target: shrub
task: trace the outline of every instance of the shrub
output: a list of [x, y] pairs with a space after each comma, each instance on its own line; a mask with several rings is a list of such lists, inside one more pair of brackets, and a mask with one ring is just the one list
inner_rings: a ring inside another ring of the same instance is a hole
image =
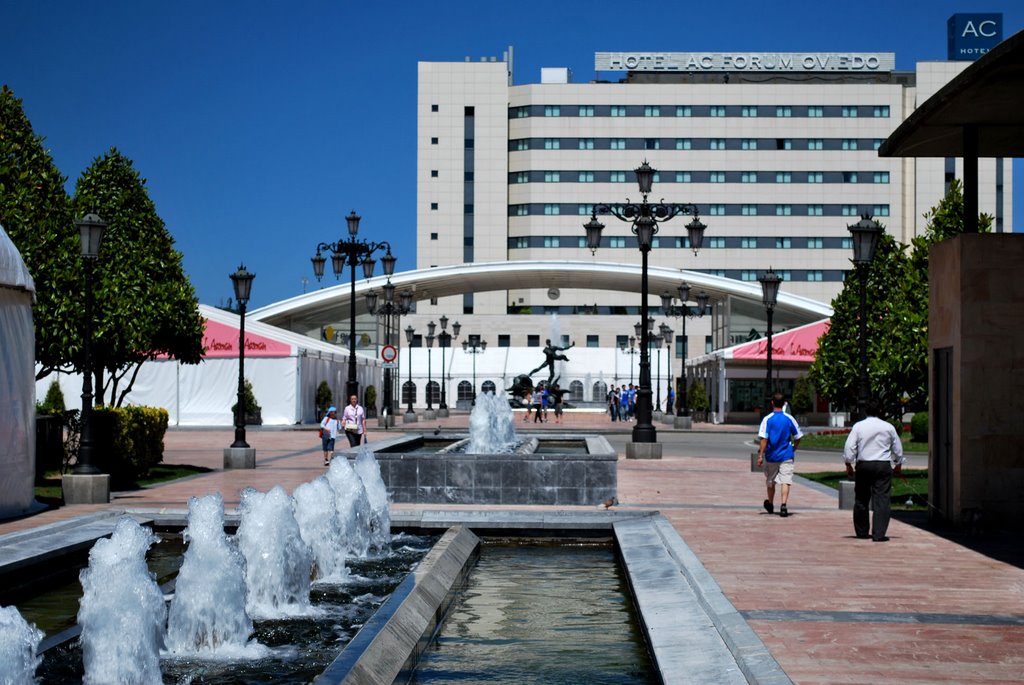
[[326, 380], [322, 380], [319, 384], [316, 391], [316, 406], [322, 414], [326, 414], [326, 409], [333, 404], [333, 393], [330, 386]]
[[57, 380], [53, 379], [48, 389], [45, 397], [42, 403], [37, 403], [36, 407], [38, 414], [51, 415], [63, 415], [66, 409], [63, 393]]
[[[245, 379], [243, 385], [243, 397], [244, 413], [246, 417], [255, 417], [261, 414], [261, 407], [256, 400], [254, 395], [252, 383], [249, 379]], [[231, 407], [232, 417], [237, 416], [238, 405], [237, 401]]]
[[118, 488], [132, 487], [138, 479], [147, 475], [152, 467], [163, 461], [163, 439], [169, 423], [169, 415], [166, 409], [135, 406], [117, 408], [101, 407], [93, 409], [93, 451], [101, 471], [111, 474], [111, 487]]
[[376, 408], [377, 395], [376, 386], [370, 385], [366, 387], [364, 395], [364, 407], [367, 412]]
[[702, 381], [697, 380], [690, 385], [687, 391], [687, 399], [690, 411], [707, 411], [710, 407], [705, 387]]
[[928, 413], [925, 411], [914, 413], [910, 425], [911, 439], [915, 442], [927, 442], [929, 430]]
[[811, 412], [814, 407], [812, 390], [811, 385], [806, 376], [802, 375], [795, 379], [791, 403], [793, 412], [797, 415], [805, 415]]

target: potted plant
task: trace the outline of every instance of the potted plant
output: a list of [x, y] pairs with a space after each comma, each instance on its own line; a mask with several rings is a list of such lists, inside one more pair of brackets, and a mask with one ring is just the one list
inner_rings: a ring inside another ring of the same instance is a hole
[[814, 409], [814, 401], [812, 388], [810, 383], [806, 376], [802, 375], [795, 380], [793, 392], [791, 400], [791, 407], [795, 417], [800, 425], [807, 425], [807, 415]]
[[317, 387], [315, 403], [316, 409], [316, 418], [319, 422], [326, 413], [327, 408], [333, 404], [333, 393], [330, 386], [326, 380], [322, 380]]
[[366, 387], [364, 394], [364, 407], [366, 412], [366, 416], [371, 418], [377, 416], [376, 402], [377, 398], [377, 392], [374, 385], [370, 385]]
[[[261, 408], [255, 398], [252, 385], [250, 380], [245, 378], [243, 386], [243, 401], [244, 423], [247, 425], [262, 425]], [[238, 405], [237, 402], [231, 408], [232, 416], [237, 416]]]
[[695, 421], [707, 421], [707, 414], [710, 407], [705, 388], [703, 382], [699, 380], [694, 380], [687, 390], [687, 401], [692, 416]]

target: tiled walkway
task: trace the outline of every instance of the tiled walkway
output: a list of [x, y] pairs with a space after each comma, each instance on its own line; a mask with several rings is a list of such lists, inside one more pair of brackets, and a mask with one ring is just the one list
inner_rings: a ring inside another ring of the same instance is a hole
[[[1024, 552], [1018, 546], [991, 556], [896, 519], [889, 528], [890, 542], [879, 544], [853, 538], [849, 512], [837, 510], [836, 498], [801, 484], [794, 485], [790, 518], [770, 517], [761, 508], [764, 478], [749, 471], [749, 449], [738, 450], [735, 456], [685, 457], [668, 442], [661, 461], [619, 461], [619, 506], [623, 509], [656, 509], [665, 514], [795, 683], [1007, 683], [1024, 681]], [[210, 466], [214, 472], [141, 491], [118, 494], [110, 506], [182, 510], [189, 496], [221, 491], [231, 509], [246, 486], [265, 490], [279, 483], [289, 491], [324, 471], [315, 429], [248, 431], [248, 440], [257, 450], [256, 470], [222, 472], [222, 449], [234, 439], [232, 430], [171, 430], [166, 437], [165, 461]], [[613, 431], [626, 434], [631, 424], [611, 424], [603, 414], [568, 413], [563, 424], [529, 424], [529, 430]], [[65, 507], [16, 521], [0, 523], [0, 535], [60, 520], [103, 507]], [[408, 428], [465, 429], [468, 417], [461, 413], [444, 420], [418, 423]], [[753, 428], [697, 425], [700, 430], [753, 432]], [[415, 509], [416, 505], [395, 505], [395, 509]]]

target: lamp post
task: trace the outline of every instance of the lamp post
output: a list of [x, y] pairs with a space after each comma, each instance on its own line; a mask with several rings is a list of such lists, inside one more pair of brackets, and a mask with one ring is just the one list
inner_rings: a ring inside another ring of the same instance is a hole
[[778, 291], [782, 280], [771, 268], [758, 278], [762, 289], [762, 300], [766, 310], [767, 322], [767, 332], [766, 395], [766, 414], [772, 410], [771, 398], [773, 393], [772, 386], [772, 335], [773, 311], [777, 301]]
[[435, 322], [431, 321], [427, 325], [428, 333], [425, 339], [428, 352], [428, 378], [426, 388], [426, 396], [427, 406], [425, 418], [430, 419], [436, 418], [436, 414], [433, 409], [431, 392], [432, 390], [432, 348], [434, 343], [436, 326]]
[[471, 335], [468, 340], [462, 342], [463, 352], [472, 355], [472, 368], [473, 388], [472, 403], [475, 407], [476, 389], [476, 355], [481, 354], [485, 352], [487, 344], [486, 340], [481, 340], [478, 335]]
[[[383, 320], [384, 342], [385, 346], [393, 345], [396, 341], [392, 335], [398, 331], [401, 316], [408, 314], [411, 310], [413, 295], [411, 291], [405, 290], [399, 296], [398, 303], [394, 298], [394, 288], [389, 278], [381, 289], [385, 300], [378, 306], [379, 296], [375, 291], [371, 291], [366, 294], [366, 305], [369, 313]], [[386, 429], [394, 423], [394, 384], [391, 365], [386, 365], [383, 371], [383, 424]]]
[[[688, 378], [686, 366], [686, 360], [688, 352], [688, 341], [686, 333], [686, 322], [688, 318], [704, 317], [710, 297], [704, 290], [697, 295], [697, 307], [695, 311], [688, 304], [691, 286], [683, 280], [678, 287], [679, 307], [673, 306], [672, 297], [669, 293], [662, 294], [662, 304], [667, 314], [681, 319], [681, 334], [683, 342], [683, 360], [681, 372], [682, 383], [679, 387], [676, 416], [682, 418], [689, 418], [690, 412], [687, 402], [687, 390]], [[689, 427], [688, 422], [679, 420], [677, 428]]]
[[381, 259], [385, 276], [389, 277], [393, 274], [397, 258], [393, 256], [388, 242], [372, 242], [357, 239], [358, 229], [361, 218], [354, 210], [346, 217], [348, 236], [332, 243], [320, 242], [316, 248], [316, 254], [311, 260], [316, 278], [319, 282], [323, 277], [326, 258], [322, 254], [322, 250], [331, 252], [332, 269], [336, 278], [340, 278], [346, 264], [350, 267], [349, 334], [349, 344], [350, 348], [346, 392], [346, 398], [354, 395], [359, 396], [359, 386], [356, 376], [355, 292], [356, 266], [361, 264], [365, 278], [369, 279], [373, 276], [375, 261], [373, 254], [381, 250], [386, 250], [386, 254]]
[[402, 420], [406, 423], [416, 422], [417, 419], [413, 407], [414, 392], [412, 378], [412, 356], [411, 352], [412, 346], [415, 336], [415, 330], [410, 324], [405, 330], [407, 343], [409, 348], [408, 353], [409, 358], [408, 373], [408, 391], [407, 396], [408, 400], [407, 411]]
[[244, 370], [245, 342], [245, 320], [246, 308], [255, 274], [248, 272], [244, 265], [240, 265], [237, 271], [229, 275], [233, 285], [236, 302], [239, 306], [240, 323], [239, 330], [239, 370], [236, 417], [235, 426], [235, 439], [230, 448], [249, 448], [245, 434]]
[[458, 338], [461, 326], [457, 321], [452, 326], [453, 334], [447, 333], [448, 316], [442, 315], [439, 320], [441, 327], [441, 332], [438, 337], [438, 344], [442, 351], [442, 376], [440, 402], [438, 413], [438, 417], [449, 417], [448, 407], [446, 403], [446, 387], [448, 379], [447, 367], [445, 363], [445, 349], [451, 347], [452, 340]]
[[629, 355], [630, 375], [630, 384], [633, 385], [633, 356], [637, 354], [637, 350], [635, 348], [635, 344], [636, 338], [630, 335], [629, 340], [629, 344], [628, 349], [624, 340], [620, 345], [620, 351], [624, 354]]
[[[672, 385], [671, 366], [671, 354], [672, 338], [674, 331], [666, 324], [662, 323], [659, 327], [661, 338], [664, 342], [666, 353], [666, 368], [667, 394]], [[666, 414], [673, 415], [673, 406], [667, 406]], [[666, 405], [670, 404], [668, 395], [666, 398]]]
[[870, 267], [879, 240], [885, 229], [868, 214], [864, 214], [859, 222], [847, 227], [853, 238], [854, 257], [853, 261], [859, 273], [860, 302], [859, 309], [859, 360], [856, 421], [866, 417], [866, 407], [869, 391], [867, 348], [867, 284]]
[[[604, 227], [597, 219], [597, 214], [610, 214], [620, 220], [631, 224], [631, 231], [636, 235], [642, 257], [641, 280], [641, 320], [646, 321], [648, 317], [648, 254], [652, 248], [653, 236], [658, 232], [658, 224], [666, 222], [681, 214], [694, 217], [687, 226], [690, 245], [696, 254], [702, 243], [705, 226], [699, 219], [697, 206], [693, 204], [648, 203], [648, 199], [656, 171], [645, 161], [635, 170], [641, 199], [640, 203], [627, 202], [623, 205], [596, 204], [590, 221], [584, 224], [588, 246], [594, 254], [600, 243], [601, 232]], [[648, 331], [644, 328], [640, 337], [640, 368], [639, 389], [637, 395], [637, 422], [632, 431], [632, 442], [627, 447], [627, 456], [660, 457], [660, 448], [636, 448], [637, 443], [657, 443], [656, 430], [652, 423], [652, 402], [650, 368], [648, 348]]]
[[660, 405], [661, 401], [660, 390], [660, 358], [662, 338], [660, 334], [656, 335], [652, 333], [648, 337], [648, 343], [656, 350], [656, 358], [654, 366], [655, 373], [654, 384], [654, 403], [652, 407], [652, 419], [654, 418], [654, 414], [658, 414], [660, 421]]
[[89, 213], [75, 223], [80, 231], [81, 253], [83, 262], [85, 281], [83, 366], [83, 378], [80, 443], [76, 465], [73, 471], [74, 475], [97, 475], [101, 472], [94, 462], [93, 453], [94, 444], [92, 420], [93, 401], [92, 334], [93, 285], [92, 281], [94, 263], [98, 258], [103, 236], [108, 224], [95, 213]]

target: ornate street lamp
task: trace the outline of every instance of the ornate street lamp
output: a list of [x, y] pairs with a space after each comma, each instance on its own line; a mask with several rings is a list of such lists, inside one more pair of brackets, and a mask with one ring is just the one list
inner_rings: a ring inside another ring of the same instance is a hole
[[73, 471], [74, 475], [94, 475], [102, 473], [95, 463], [93, 454], [94, 444], [92, 420], [93, 403], [92, 332], [93, 325], [92, 316], [94, 294], [92, 281], [94, 263], [98, 258], [103, 236], [108, 224], [101, 217], [94, 213], [89, 213], [75, 223], [80, 231], [81, 255], [83, 262], [85, 281], [83, 379], [80, 439], [76, 465]]
[[240, 265], [237, 271], [230, 275], [233, 284], [235, 299], [239, 307], [240, 322], [239, 331], [239, 369], [237, 405], [235, 428], [235, 440], [231, 448], [249, 448], [245, 434], [244, 370], [245, 340], [244, 336], [246, 307], [250, 297], [252, 282], [256, 274], [248, 272], [244, 265]]
[[427, 418], [435, 418], [436, 416], [432, 404], [432, 370], [431, 366], [432, 362], [432, 348], [434, 343], [436, 326], [435, 322], [431, 321], [427, 324], [428, 333], [425, 339], [428, 352], [428, 376], [426, 388], [427, 412]]
[[443, 315], [439, 319], [441, 328], [441, 332], [438, 337], [438, 344], [442, 351], [442, 373], [440, 401], [438, 412], [438, 416], [443, 418], [449, 416], [448, 407], [446, 403], [446, 386], [449, 379], [447, 367], [445, 363], [445, 349], [451, 347], [452, 340], [458, 338], [461, 326], [457, 321], [452, 326], [453, 334], [447, 333], [447, 325], [449, 320], [447, 316]]
[[407, 398], [408, 402], [407, 411], [404, 417], [404, 422], [409, 423], [417, 421], [413, 408], [414, 392], [414, 388], [412, 380], [412, 344], [415, 338], [415, 330], [410, 324], [405, 330], [406, 338], [408, 345], [408, 354], [409, 358], [407, 388]]
[[[686, 367], [686, 362], [688, 351], [688, 341], [686, 333], [686, 322], [688, 318], [701, 317], [705, 314], [710, 297], [704, 290], [697, 295], [697, 309], [693, 309], [688, 304], [691, 286], [683, 280], [678, 287], [679, 307], [673, 306], [672, 297], [668, 292], [661, 295], [662, 303], [667, 315], [680, 318], [682, 322], [681, 336], [683, 341], [683, 364], [681, 372], [682, 385], [676, 387], [679, 389], [677, 401], [677, 417], [688, 418], [690, 414], [687, 395], [688, 373]], [[684, 427], [686, 422], [679, 422], [683, 425], [675, 427]]]
[[473, 388], [472, 403], [475, 407], [476, 389], [476, 355], [484, 353], [486, 350], [487, 344], [486, 340], [481, 340], [479, 335], [471, 335], [468, 340], [462, 342], [463, 352], [472, 355], [472, 368]]
[[867, 348], [867, 284], [870, 268], [879, 240], [885, 229], [868, 214], [864, 214], [859, 222], [847, 227], [853, 238], [854, 257], [853, 261], [858, 271], [860, 292], [859, 317], [859, 359], [857, 405], [857, 415], [854, 419], [859, 421], [866, 416], [866, 407], [869, 391]]
[[758, 278], [762, 288], [762, 300], [766, 310], [767, 320], [767, 351], [766, 396], [767, 400], [766, 407], [766, 413], [772, 411], [771, 398], [773, 393], [772, 386], [772, 335], [773, 311], [776, 305], [778, 292], [782, 279], [771, 268]]
[[321, 252], [330, 251], [332, 267], [336, 279], [340, 278], [346, 264], [350, 267], [349, 345], [350, 349], [346, 390], [346, 398], [354, 395], [359, 396], [359, 386], [356, 376], [356, 351], [355, 296], [356, 266], [362, 264], [364, 277], [368, 279], [373, 276], [376, 261], [372, 254], [385, 249], [386, 253], [381, 259], [384, 274], [389, 277], [393, 274], [397, 258], [393, 256], [388, 242], [372, 242], [357, 239], [360, 217], [353, 209], [346, 218], [348, 238], [342, 237], [332, 243], [320, 242], [316, 248], [316, 254], [311, 259], [315, 276], [319, 282], [323, 277], [326, 258]]
[[[382, 287], [384, 302], [378, 308], [379, 296], [375, 291], [368, 292], [365, 297], [368, 312], [382, 321], [384, 333], [384, 345], [389, 346], [395, 344], [401, 317], [407, 314], [411, 311], [413, 295], [411, 291], [405, 290], [399, 296], [398, 303], [394, 298], [394, 288], [389, 278]], [[394, 383], [391, 365], [386, 365], [383, 371], [383, 385], [384, 385], [382, 414], [385, 429], [393, 425], [394, 411]]]
[[[625, 341], [620, 343], [620, 351], [624, 354], [629, 355], [630, 373], [630, 385], [633, 385], [634, 376], [633, 373], [633, 356], [639, 353], [635, 346], [636, 338], [631, 335], [628, 339], [628, 349]], [[639, 331], [638, 324], [636, 324], [637, 331]]]
[[[590, 220], [584, 225], [588, 246], [594, 254], [599, 246], [603, 224], [597, 221], [597, 214], [609, 214], [622, 221], [630, 223], [632, 232], [636, 235], [642, 257], [641, 280], [641, 321], [648, 320], [648, 254], [652, 248], [653, 236], [658, 232], [658, 224], [666, 222], [679, 215], [689, 215], [693, 217], [687, 228], [691, 247], [695, 254], [702, 244], [705, 225], [700, 221], [697, 207], [693, 204], [648, 203], [648, 199], [656, 171], [645, 160], [635, 171], [641, 199], [640, 203], [627, 202], [623, 205], [596, 204]], [[637, 422], [633, 429], [632, 443], [656, 443], [657, 437], [656, 430], [652, 423], [652, 401], [648, 329], [642, 326], [640, 337], [640, 368], [639, 389], [637, 395]], [[632, 449], [636, 453], [636, 448], [627, 447], [627, 457]]]
[[[671, 358], [672, 338], [674, 331], [666, 323], [661, 323], [659, 329], [661, 338], [664, 342], [666, 353], [666, 372], [667, 386], [670, 390], [672, 384], [671, 367]], [[666, 412], [673, 415], [673, 406], [668, 406]], [[666, 404], [670, 398], [666, 397]], [[659, 401], [659, 410], [660, 408], [660, 399]]]

